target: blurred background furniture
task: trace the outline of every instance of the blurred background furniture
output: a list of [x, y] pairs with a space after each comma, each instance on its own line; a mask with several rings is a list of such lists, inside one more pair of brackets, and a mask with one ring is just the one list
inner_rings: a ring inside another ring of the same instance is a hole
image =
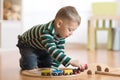
[[[92, 6], [92, 15], [89, 20], [88, 23], [88, 46], [87, 44], [88, 49], [93, 49], [91, 50], [97, 49], [97, 32], [98, 30], [101, 31], [105, 30], [108, 31], [108, 38], [107, 49], [110, 50], [111, 50], [113, 46], [112, 44], [113, 44], [112, 42], [113, 38], [112, 33], [113, 35], [112, 26], [112, 20], [116, 19], [119, 20], [120, 18], [120, 17], [116, 15], [117, 13], [117, 3], [115, 2], [96, 2], [98, 3], [93, 3]], [[106, 24], [106, 20], [109, 21], [108, 26], [107, 28]], [[99, 21], [102, 21], [102, 27], [100, 27]]]
[[118, 50], [116, 51], [120, 50], [120, 27], [115, 27], [117, 28], [113, 28], [113, 50]]
[[16, 48], [16, 44], [18, 40], [17, 39], [17, 35], [22, 33], [22, 28], [23, 24], [22, 17], [22, 0], [0, 0], [0, 49], [14, 49]]

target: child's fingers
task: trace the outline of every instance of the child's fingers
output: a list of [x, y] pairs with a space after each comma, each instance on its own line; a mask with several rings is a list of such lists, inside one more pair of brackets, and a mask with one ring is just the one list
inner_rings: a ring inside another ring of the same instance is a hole
[[88, 69], [88, 65], [86, 64], [82, 65], [81, 64], [78, 68], [78, 70], [80, 70], [82, 72], [87, 69]]
[[88, 65], [86, 63], [84, 66], [85, 71], [87, 68], [88, 70]]
[[84, 72], [84, 68], [81, 64], [78, 69], [79, 70], [82, 72]]

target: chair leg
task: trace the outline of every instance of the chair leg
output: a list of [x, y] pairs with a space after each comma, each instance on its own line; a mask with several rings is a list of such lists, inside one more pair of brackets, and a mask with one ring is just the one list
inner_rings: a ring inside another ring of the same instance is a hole
[[113, 46], [113, 36], [112, 32], [113, 32], [111, 28], [108, 32], [108, 42], [107, 46], [108, 50], [112, 50]]
[[88, 32], [88, 39], [87, 48], [89, 51], [90, 47], [90, 34]]
[[95, 49], [97, 49], [97, 30], [95, 30], [94, 40], [95, 38], [94, 42], [95, 40]]
[[88, 19], [88, 39], [87, 48], [89, 51], [90, 47], [90, 21]]

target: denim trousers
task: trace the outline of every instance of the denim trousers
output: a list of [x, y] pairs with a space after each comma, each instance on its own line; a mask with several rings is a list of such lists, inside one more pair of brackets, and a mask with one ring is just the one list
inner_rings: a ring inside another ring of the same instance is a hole
[[31, 47], [25, 43], [20, 39], [19, 38], [17, 46], [19, 49], [21, 55], [20, 62], [20, 66], [22, 70], [29, 70], [37, 67], [40, 68], [50, 68], [52, 64], [53, 60], [53, 59], [50, 55], [46, 50], [36, 49]]

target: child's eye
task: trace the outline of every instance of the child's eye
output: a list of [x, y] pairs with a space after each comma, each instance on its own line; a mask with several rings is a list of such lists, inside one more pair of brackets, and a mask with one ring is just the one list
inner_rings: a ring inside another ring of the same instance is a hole
[[69, 31], [72, 31], [72, 29], [69, 29]]

